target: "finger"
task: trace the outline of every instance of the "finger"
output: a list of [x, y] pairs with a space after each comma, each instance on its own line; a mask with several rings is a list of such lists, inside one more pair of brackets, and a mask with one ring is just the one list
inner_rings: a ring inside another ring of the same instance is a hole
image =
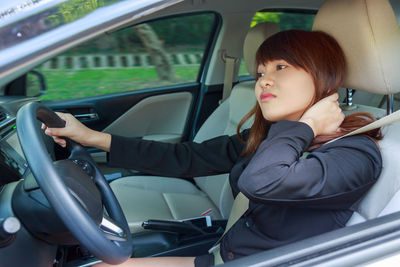
[[46, 128], [44, 132], [45, 134], [49, 136], [53, 136], [53, 135], [50, 128]]
[[45, 133], [47, 135], [52, 136], [56, 136], [60, 135], [57, 130], [57, 128], [46, 128]]
[[59, 117], [63, 117], [66, 113], [60, 112], [55, 112]]
[[59, 117], [65, 121], [66, 121], [69, 115], [72, 115], [68, 113], [56, 112], [55, 112]]
[[64, 129], [65, 128], [47, 128], [46, 131], [47, 133], [46, 134], [53, 136], [63, 136], [65, 134]]
[[67, 122], [68, 121], [67, 118], [69, 114], [67, 113], [55, 112], [57, 116], [58, 115], [64, 122]]
[[65, 139], [64, 139], [54, 136], [53, 138], [54, 142], [55, 142], [61, 146], [65, 147], [66, 143]]

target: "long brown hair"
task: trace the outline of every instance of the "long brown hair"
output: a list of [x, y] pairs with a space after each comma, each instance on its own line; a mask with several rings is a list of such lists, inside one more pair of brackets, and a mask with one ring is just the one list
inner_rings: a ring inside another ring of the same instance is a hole
[[[346, 65], [344, 53], [335, 39], [324, 32], [318, 31], [288, 30], [290, 31], [283, 31], [273, 35], [264, 41], [256, 53], [256, 66], [263, 64], [269, 61], [282, 59], [297, 68], [301, 68], [311, 75], [313, 79], [315, 88], [315, 97], [307, 109], [323, 98], [333, 94], [337, 92], [343, 82], [346, 71]], [[237, 128], [237, 133], [240, 139], [244, 141], [239, 133], [243, 124], [254, 115], [254, 122], [251, 128], [245, 151], [244, 150], [243, 155], [251, 154], [255, 152], [260, 144], [265, 138], [271, 123], [266, 121], [258, 104], [258, 102], [254, 107], [240, 122]], [[326, 142], [373, 122], [376, 119], [369, 113], [363, 112], [359, 112], [346, 116], [340, 127], [341, 131], [327, 135], [316, 136], [310, 148], [310, 150], [320, 146]], [[376, 140], [381, 139], [380, 129], [376, 129], [364, 134]]]

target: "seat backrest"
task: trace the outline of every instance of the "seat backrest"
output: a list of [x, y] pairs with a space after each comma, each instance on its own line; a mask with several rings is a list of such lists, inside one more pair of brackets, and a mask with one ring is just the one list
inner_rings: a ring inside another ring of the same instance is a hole
[[[242, 118], [254, 107], [256, 100], [254, 93], [255, 81], [247, 81], [235, 85], [229, 98], [218, 107], [205, 122], [199, 130], [195, 137], [194, 142], [200, 142], [217, 136], [226, 135], [235, 135], [237, 126]], [[194, 178], [197, 186], [205, 192], [219, 209], [220, 213], [223, 218], [228, 218], [233, 201], [233, 197], [229, 183], [228, 174]], [[248, 70], [250, 74], [255, 74], [255, 54], [257, 49], [266, 38], [279, 31], [277, 24], [270, 22], [264, 22], [257, 25], [249, 30], [244, 43], [244, 59]], [[243, 127], [243, 129], [247, 128], [251, 126], [252, 121], [249, 119]]]
[[[398, 72], [400, 68], [400, 29], [394, 12], [388, 0], [327, 0], [320, 9], [315, 19], [313, 29], [326, 32], [336, 39], [344, 51], [348, 67], [348, 71], [344, 87], [383, 95], [400, 92], [400, 76]], [[384, 138], [379, 142], [383, 163], [382, 172], [377, 182], [359, 203], [354, 214], [349, 221], [348, 225], [357, 223], [383, 215], [400, 211], [400, 157], [396, 155], [400, 148], [400, 124], [396, 123], [382, 128]]]

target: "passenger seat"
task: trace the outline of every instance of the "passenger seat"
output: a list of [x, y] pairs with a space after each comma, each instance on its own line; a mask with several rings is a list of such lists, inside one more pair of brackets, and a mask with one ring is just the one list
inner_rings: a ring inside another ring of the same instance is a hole
[[[111, 187], [115, 194], [125, 214], [132, 233], [143, 231], [142, 222], [149, 219], [173, 220], [197, 217], [203, 213], [212, 210], [209, 214], [213, 219], [228, 219], [233, 201], [233, 197], [229, 183], [228, 174], [219, 175], [194, 178], [196, 185], [183, 179], [157, 176], [131, 176], [121, 178], [111, 183]], [[254, 94], [254, 80], [237, 84], [233, 89], [230, 97], [219, 106], [205, 122], [195, 137], [194, 142], [200, 142], [221, 135], [235, 135], [238, 122], [249, 112], [256, 102]], [[277, 24], [269, 22], [265, 22], [257, 25], [249, 30], [244, 45], [244, 57], [247, 68], [250, 74], [255, 74], [255, 52], [264, 40], [271, 35], [279, 31]], [[252, 124], [249, 120], [242, 128], [247, 128]]]

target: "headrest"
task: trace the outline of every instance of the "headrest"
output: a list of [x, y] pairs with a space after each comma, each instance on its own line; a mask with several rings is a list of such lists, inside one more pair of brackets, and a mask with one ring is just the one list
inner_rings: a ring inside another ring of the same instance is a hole
[[255, 57], [258, 47], [263, 43], [265, 39], [278, 32], [279, 32], [279, 28], [277, 24], [273, 22], [264, 22], [260, 23], [249, 29], [244, 42], [243, 51], [244, 60], [248, 71], [252, 76], [256, 73], [255, 64]]
[[327, 0], [320, 9], [314, 21], [313, 30], [318, 30], [323, 31], [333, 36], [338, 42], [342, 48], [346, 57], [348, 69], [347, 76], [344, 83], [344, 87], [354, 89], [380, 94], [388, 94], [400, 92], [400, 77], [399, 73], [400, 67], [400, 29], [394, 12], [388, 0]]

